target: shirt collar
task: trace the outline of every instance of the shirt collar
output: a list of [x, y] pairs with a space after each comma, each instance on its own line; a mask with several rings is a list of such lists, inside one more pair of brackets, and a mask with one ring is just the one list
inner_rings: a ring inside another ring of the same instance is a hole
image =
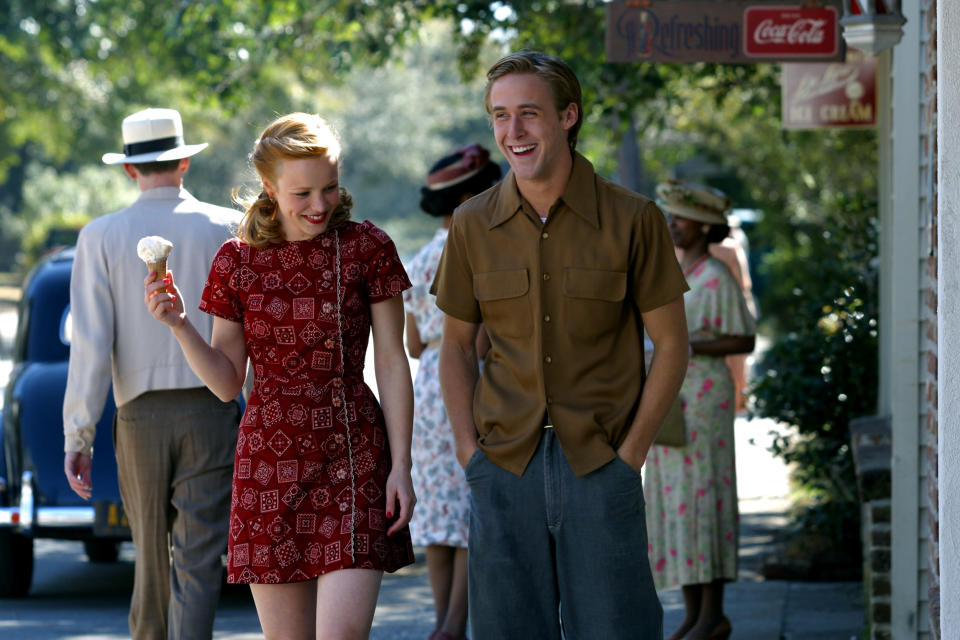
[[[592, 164], [578, 152], [574, 152], [573, 166], [570, 177], [561, 197], [563, 203], [595, 228], [599, 228], [599, 217], [597, 209], [595, 174]], [[501, 184], [490, 221], [489, 228], [493, 228], [507, 221], [521, 209], [523, 201], [518, 189], [514, 173], [511, 168]]]
[[176, 199], [185, 200], [194, 198], [184, 187], [178, 187], [167, 186], [165, 187], [156, 187], [142, 192], [137, 200], [169, 200]]

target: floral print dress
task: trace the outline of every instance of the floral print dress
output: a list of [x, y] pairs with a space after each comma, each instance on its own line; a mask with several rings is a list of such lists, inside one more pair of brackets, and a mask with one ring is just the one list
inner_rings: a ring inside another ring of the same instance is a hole
[[[691, 358], [680, 393], [688, 442], [682, 447], [653, 446], [648, 454], [644, 479], [650, 563], [657, 589], [737, 579], [738, 517], [734, 446], [734, 383], [724, 358], [696, 355]], [[755, 335], [755, 325], [738, 285], [723, 262], [709, 256], [686, 274], [690, 290], [683, 296], [691, 341], [712, 339], [724, 335]]]
[[331, 571], [351, 567], [393, 571], [415, 561], [407, 527], [388, 537], [389, 509], [385, 503], [385, 486], [392, 462], [382, 410], [362, 374], [370, 327], [370, 305], [401, 294], [410, 285], [391, 238], [369, 222], [349, 223], [309, 240], [284, 242], [257, 249], [235, 238], [226, 242], [215, 256], [199, 309], [241, 324], [254, 373], [254, 385], [240, 425], [236, 450], [228, 545], [227, 582], [232, 583], [284, 583], [308, 580]]
[[442, 401], [438, 368], [439, 352], [437, 345], [442, 333], [443, 313], [436, 305], [434, 296], [429, 292], [447, 236], [447, 230], [441, 228], [408, 264], [408, 274], [414, 286], [403, 293], [406, 311], [415, 318], [421, 341], [428, 345], [420, 356], [418, 369], [414, 384], [414, 421], [412, 445], [412, 477], [418, 501], [410, 526], [414, 544], [467, 547], [469, 525], [470, 495], [464, 473], [455, 455], [454, 440]]

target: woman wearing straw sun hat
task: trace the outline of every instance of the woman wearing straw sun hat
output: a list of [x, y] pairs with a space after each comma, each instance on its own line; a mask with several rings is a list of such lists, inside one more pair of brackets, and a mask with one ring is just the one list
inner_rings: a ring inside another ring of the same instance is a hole
[[682, 624], [669, 638], [675, 640], [719, 640], [729, 637], [731, 626], [723, 611], [723, 584], [737, 578], [738, 519], [733, 430], [735, 410], [733, 380], [723, 357], [730, 354], [751, 352], [754, 347], [754, 322], [739, 287], [725, 265], [708, 253], [708, 244], [726, 236], [730, 200], [722, 192], [700, 184], [673, 181], [657, 185], [658, 205], [670, 217], [669, 229], [676, 248], [683, 250], [681, 264], [690, 289], [684, 297], [691, 352], [687, 373], [680, 394], [685, 426], [685, 445], [677, 447], [653, 446], [646, 461], [645, 490], [650, 558], [657, 589], [682, 585], [686, 614]]

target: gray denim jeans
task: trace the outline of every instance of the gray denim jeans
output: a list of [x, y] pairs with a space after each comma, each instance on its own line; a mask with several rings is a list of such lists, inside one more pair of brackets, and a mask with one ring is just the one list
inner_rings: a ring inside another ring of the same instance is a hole
[[561, 638], [561, 618], [565, 640], [661, 640], [663, 611], [653, 584], [649, 562], [641, 475], [619, 458], [580, 478], [574, 475], [552, 429], [547, 428], [522, 478], [494, 465], [479, 449], [468, 462], [465, 473], [471, 489], [471, 515], [469, 545], [469, 615], [473, 640], [552, 640]]

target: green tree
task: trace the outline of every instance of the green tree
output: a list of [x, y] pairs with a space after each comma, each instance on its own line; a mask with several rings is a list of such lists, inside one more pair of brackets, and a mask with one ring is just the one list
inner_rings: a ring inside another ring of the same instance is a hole
[[0, 203], [15, 213], [21, 205], [25, 167], [34, 159], [70, 169], [75, 158], [96, 157], [115, 145], [115, 123], [134, 109], [153, 104], [197, 104], [208, 114], [226, 117], [276, 91], [278, 80], [312, 84], [335, 82], [353, 64], [384, 62], [417, 24], [418, 2], [399, 2], [384, 6], [373, 2], [282, 0], [264, 3], [257, 0], [224, 0], [220, 2], [152, 2], [145, 0], [8, 0], [0, 17], [0, 65], [6, 70], [0, 93]]

